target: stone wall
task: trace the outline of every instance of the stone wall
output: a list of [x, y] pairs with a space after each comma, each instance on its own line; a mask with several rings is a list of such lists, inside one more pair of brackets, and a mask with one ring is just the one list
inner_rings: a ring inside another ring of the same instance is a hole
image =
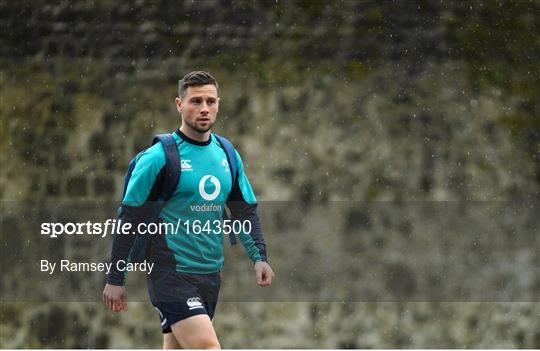
[[[312, 348], [393, 347], [540, 347], [538, 251], [538, 222], [535, 217], [540, 183], [539, 34], [539, 3], [436, 4], [421, 2], [376, 3], [348, 1], [336, 6], [318, 2], [199, 2], [135, 1], [127, 5], [104, 1], [84, 2], [0, 2], [0, 148], [0, 196], [2, 203], [1, 347], [98, 347], [160, 347], [156, 313], [145, 301], [142, 277], [135, 277], [130, 290], [136, 298], [125, 315], [112, 315], [95, 298], [77, 302], [76, 291], [101, 291], [101, 278], [68, 282], [72, 296], [59, 299], [52, 293], [63, 286], [11, 264], [35, 259], [40, 249], [63, 258], [88, 255], [107, 259], [110, 241], [91, 246], [71, 239], [42, 245], [29, 223], [61, 210], [70, 201], [107, 204], [91, 214], [101, 219], [120, 197], [126, 165], [136, 152], [148, 146], [154, 134], [175, 129], [180, 122], [173, 103], [178, 78], [192, 69], [209, 69], [220, 82], [221, 107], [216, 130], [234, 140], [261, 205], [271, 261], [279, 276], [269, 294], [255, 292], [249, 265], [240, 248], [227, 249], [223, 293], [215, 323], [224, 347], [308, 347]], [[449, 278], [435, 296], [425, 296], [435, 252], [441, 252]], [[392, 207], [415, 208], [415, 202], [452, 214], [445, 219], [414, 210], [405, 217]], [[233, 292], [240, 287], [245, 297], [235, 301]], [[511, 203], [518, 203], [519, 215], [510, 215]], [[31, 290], [40, 295], [16, 299]], [[459, 298], [458, 287], [472, 287]], [[417, 290], [406, 296], [412, 280]], [[39, 212], [18, 210], [22, 204]], [[329, 282], [342, 284], [335, 291]]]

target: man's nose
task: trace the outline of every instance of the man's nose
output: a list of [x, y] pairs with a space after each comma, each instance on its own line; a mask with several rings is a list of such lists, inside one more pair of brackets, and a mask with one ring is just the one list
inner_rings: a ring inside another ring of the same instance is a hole
[[207, 114], [209, 113], [208, 104], [206, 102], [202, 102], [201, 109], [200, 113], [203, 114]]

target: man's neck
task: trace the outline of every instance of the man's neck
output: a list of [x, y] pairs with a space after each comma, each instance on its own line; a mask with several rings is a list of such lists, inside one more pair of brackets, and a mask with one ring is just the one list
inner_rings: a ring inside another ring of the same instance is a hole
[[201, 142], [205, 142], [209, 140], [211, 132], [209, 131], [202, 133], [202, 134], [194, 130], [185, 124], [182, 124], [179, 129], [185, 135], [191, 139]]

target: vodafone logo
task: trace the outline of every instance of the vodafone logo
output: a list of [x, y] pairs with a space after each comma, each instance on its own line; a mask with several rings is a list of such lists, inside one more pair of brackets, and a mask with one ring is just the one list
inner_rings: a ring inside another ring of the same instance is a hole
[[[215, 176], [210, 175], [206, 175], [201, 178], [201, 179], [199, 183], [199, 192], [201, 196], [204, 200], [211, 201], [215, 199], [216, 199], [219, 194], [221, 189], [221, 185], [219, 181]], [[205, 186], [208, 180], [213, 184], [214, 188], [215, 188], [213, 192], [211, 193], [206, 192]]]

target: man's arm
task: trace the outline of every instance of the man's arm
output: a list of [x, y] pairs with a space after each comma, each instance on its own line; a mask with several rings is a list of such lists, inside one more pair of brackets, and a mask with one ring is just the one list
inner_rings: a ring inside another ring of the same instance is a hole
[[121, 260], [127, 261], [135, 241], [136, 235], [135, 231], [140, 223], [147, 221], [153, 217], [154, 204], [151, 200], [157, 198], [157, 194], [159, 190], [159, 184], [165, 170], [165, 158], [162, 146], [158, 143], [140, 154], [126, 190], [122, 203], [121, 213], [119, 217], [123, 223], [131, 223], [132, 233], [128, 234], [118, 234], [114, 236], [111, 254], [111, 271], [108, 277], [108, 281], [103, 292], [103, 301], [111, 310], [116, 311], [127, 310], [127, 294], [124, 286], [125, 282], [125, 274], [117, 269], [117, 262]]
[[[153, 215], [155, 203], [151, 201], [147, 201], [139, 206], [128, 206], [124, 200], [121, 206], [121, 213], [119, 217], [123, 225], [127, 223], [131, 224], [131, 232], [128, 234], [118, 234], [114, 235], [111, 253], [111, 271], [108, 277], [108, 283], [112, 285], [121, 286], [125, 285], [125, 274], [117, 269], [117, 262], [122, 260], [127, 261], [133, 247], [137, 235], [136, 231], [140, 223], [147, 223], [154, 217]], [[156, 179], [160, 180], [160, 175], [158, 175]]]
[[274, 274], [267, 262], [268, 260], [262, 228], [257, 209], [257, 204], [255, 196], [244, 170], [242, 160], [239, 154], [236, 153], [238, 164], [238, 175], [236, 181], [233, 185], [227, 206], [231, 212], [232, 219], [243, 221], [248, 220], [251, 224], [251, 231], [240, 235], [241, 242], [250, 258], [255, 264], [255, 270], [257, 278], [257, 283], [262, 286], [270, 285]]

